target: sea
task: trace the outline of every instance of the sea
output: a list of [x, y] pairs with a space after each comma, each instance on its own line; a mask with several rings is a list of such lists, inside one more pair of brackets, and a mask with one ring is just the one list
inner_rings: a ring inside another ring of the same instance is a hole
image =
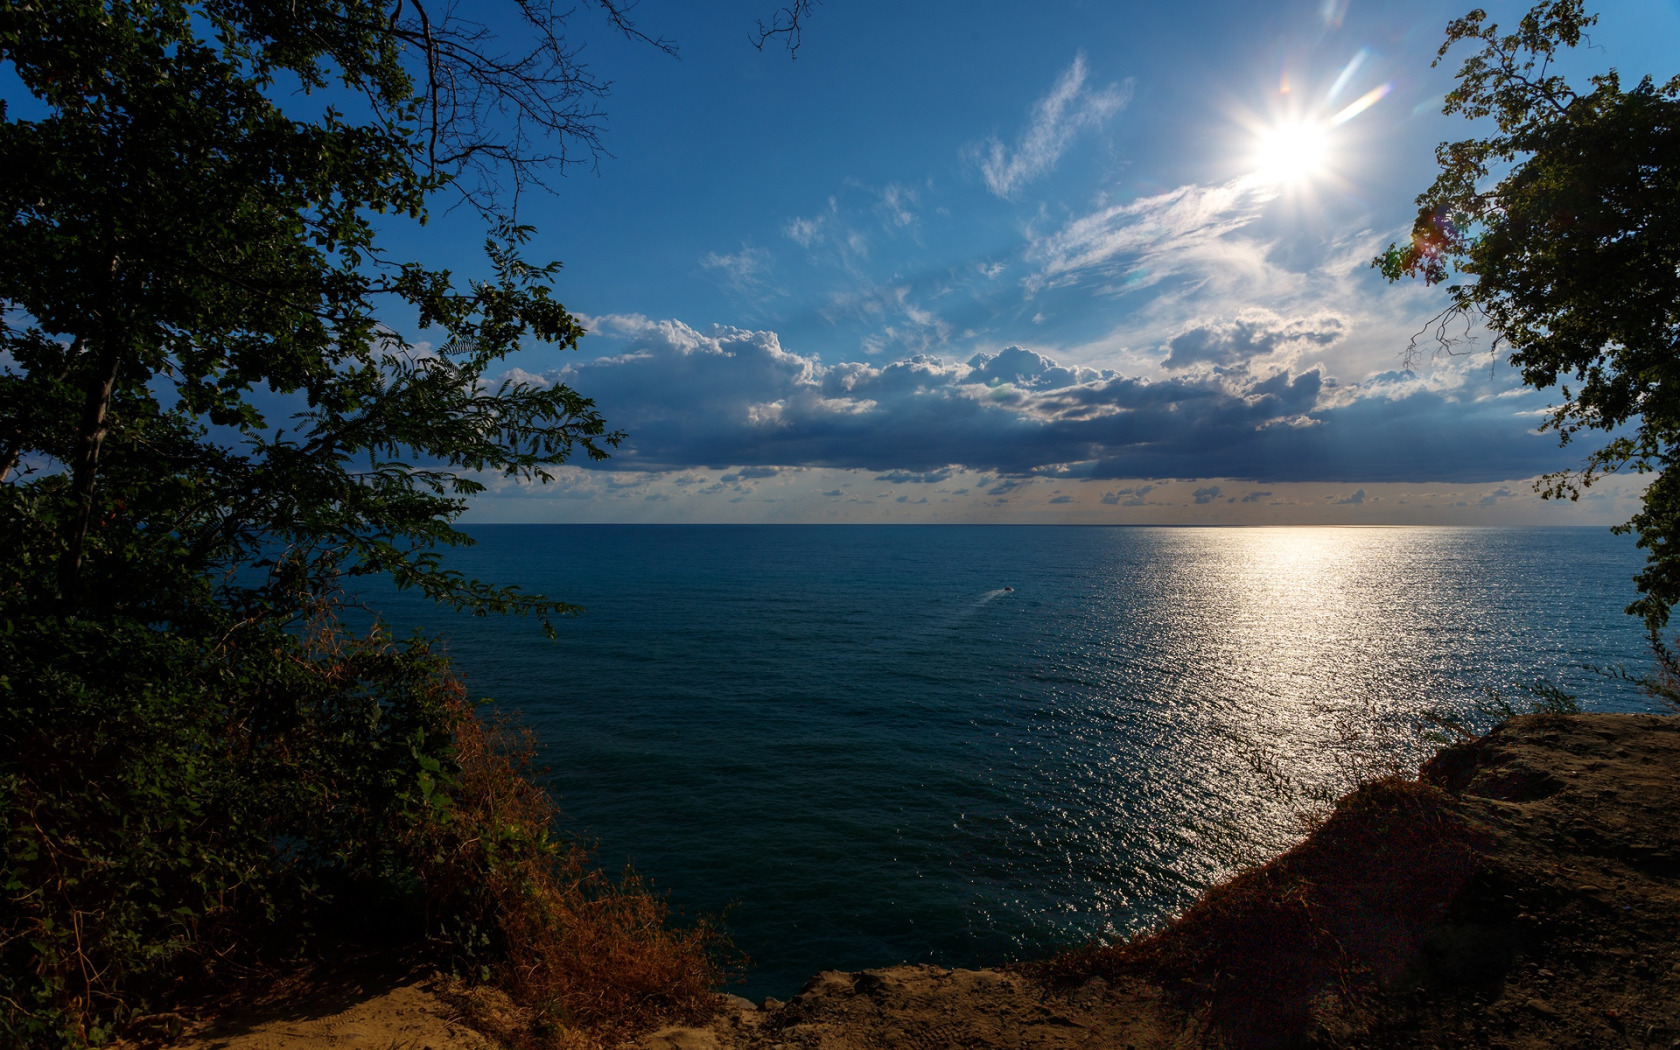
[[1642, 626], [1626, 613], [1641, 552], [1604, 528], [1180, 528], [1003, 526], [511, 525], [468, 528], [477, 545], [450, 554], [453, 568], [583, 606], [549, 641], [530, 620], [452, 615], [400, 593], [370, 599], [395, 628], [439, 637], [472, 690], [533, 728], [567, 835], [591, 843], [607, 868], [634, 867], [685, 917], [720, 916], [744, 962], [736, 993], [788, 998], [815, 972], [917, 962], [964, 967], [1023, 959], [1156, 926], [1208, 886], [1296, 841], [1337, 792], [1361, 777], [1410, 771], [1441, 742], [1563, 689], [1589, 711], [1657, 710], [1628, 678], [1649, 669]]

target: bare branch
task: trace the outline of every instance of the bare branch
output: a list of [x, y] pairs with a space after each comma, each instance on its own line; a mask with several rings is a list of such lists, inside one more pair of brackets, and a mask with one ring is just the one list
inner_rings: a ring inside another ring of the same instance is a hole
[[762, 51], [767, 41], [774, 37], [784, 37], [786, 47], [791, 58], [797, 58], [797, 53], [802, 43], [803, 19], [810, 15], [820, 0], [795, 0], [791, 4], [776, 11], [768, 25], [761, 20], [757, 22], [756, 37], [753, 41], [755, 48]]
[[[611, 24], [627, 38], [647, 44], [675, 57], [679, 52], [675, 43], [663, 37], [653, 38], [644, 33], [630, 20], [629, 13], [635, 6], [634, 1], [626, 3], [615, 0], [596, 0]], [[535, 17], [531, 12], [533, 6], [530, 0], [516, 0], [528, 19]]]
[[[1431, 358], [1443, 352], [1449, 356], [1462, 356], [1470, 352], [1477, 340], [1470, 309], [1455, 302], [1433, 316], [1411, 337], [1402, 357], [1402, 367], [1409, 370], [1418, 364], [1422, 354], [1422, 344], [1426, 341], [1434, 343], [1430, 351]], [[1501, 341], [1497, 333], [1489, 350], [1496, 351]], [[1462, 330], [1455, 334], [1451, 328], [1456, 320], [1462, 324]]]

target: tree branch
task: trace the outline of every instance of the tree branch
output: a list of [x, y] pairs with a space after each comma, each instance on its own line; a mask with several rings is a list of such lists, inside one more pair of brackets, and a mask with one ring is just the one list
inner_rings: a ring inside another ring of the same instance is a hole
[[768, 24], [761, 20], [757, 22], [756, 37], [752, 42], [757, 49], [762, 51], [766, 43], [773, 37], [783, 37], [790, 57], [795, 59], [802, 42], [803, 20], [810, 15], [820, 0], [794, 0], [794, 2], [776, 11]]

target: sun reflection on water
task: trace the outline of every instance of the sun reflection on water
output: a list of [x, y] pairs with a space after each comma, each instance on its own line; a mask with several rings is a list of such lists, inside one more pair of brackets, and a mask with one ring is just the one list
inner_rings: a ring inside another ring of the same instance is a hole
[[1021, 823], [1061, 828], [1066, 873], [1087, 886], [1087, 904], [1121, 918], [1122, 927], [1152, 923], [1160, 905], [1286, 846], [1304, 833], [1305, 820], [1359, 777], [1412, 769], [1428, 751], [1418, 716], [1434, 706], [1462, 702], [1462, 693], [1441, 689], [1460, 674], [1442, 648], [1473, 647], [1498, 619], [1474, 588], [1474, 574], [1441, 573], [1440, 562], [1464, 555], [1435, 534], [1395, 529], [1274, 528], [1235, 530], [1182, 530], [1153, 536], [1163, 549], [1145, 563], [1125, 551], [1097, 570], [1100, 585], [1092, 596], [1091, 646], [1070, 646], [1082, 665], [1063, 672], [1069, 683], [1112, 682], [1117, 688], [1081, 698], [1070, 688], [1060, 698], [1085, 710], [1056, 712], [1044, 720], [1041, 762], [1021, 773], [1040, 810]]

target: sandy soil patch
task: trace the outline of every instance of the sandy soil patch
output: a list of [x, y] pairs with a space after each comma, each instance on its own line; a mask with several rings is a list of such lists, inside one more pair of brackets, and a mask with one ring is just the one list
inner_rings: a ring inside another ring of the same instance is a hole
[[437, 994], [437, 981], [411, 981], [390, 987], [351, 981], [334, 990], [317, 990], [291, 1003], [226, 1015], [210, 1029], [187, 1034], [171, 1045], [182, 1050], [493, 1050], [498, 1044], [461, 1023], [459, 1010]]

